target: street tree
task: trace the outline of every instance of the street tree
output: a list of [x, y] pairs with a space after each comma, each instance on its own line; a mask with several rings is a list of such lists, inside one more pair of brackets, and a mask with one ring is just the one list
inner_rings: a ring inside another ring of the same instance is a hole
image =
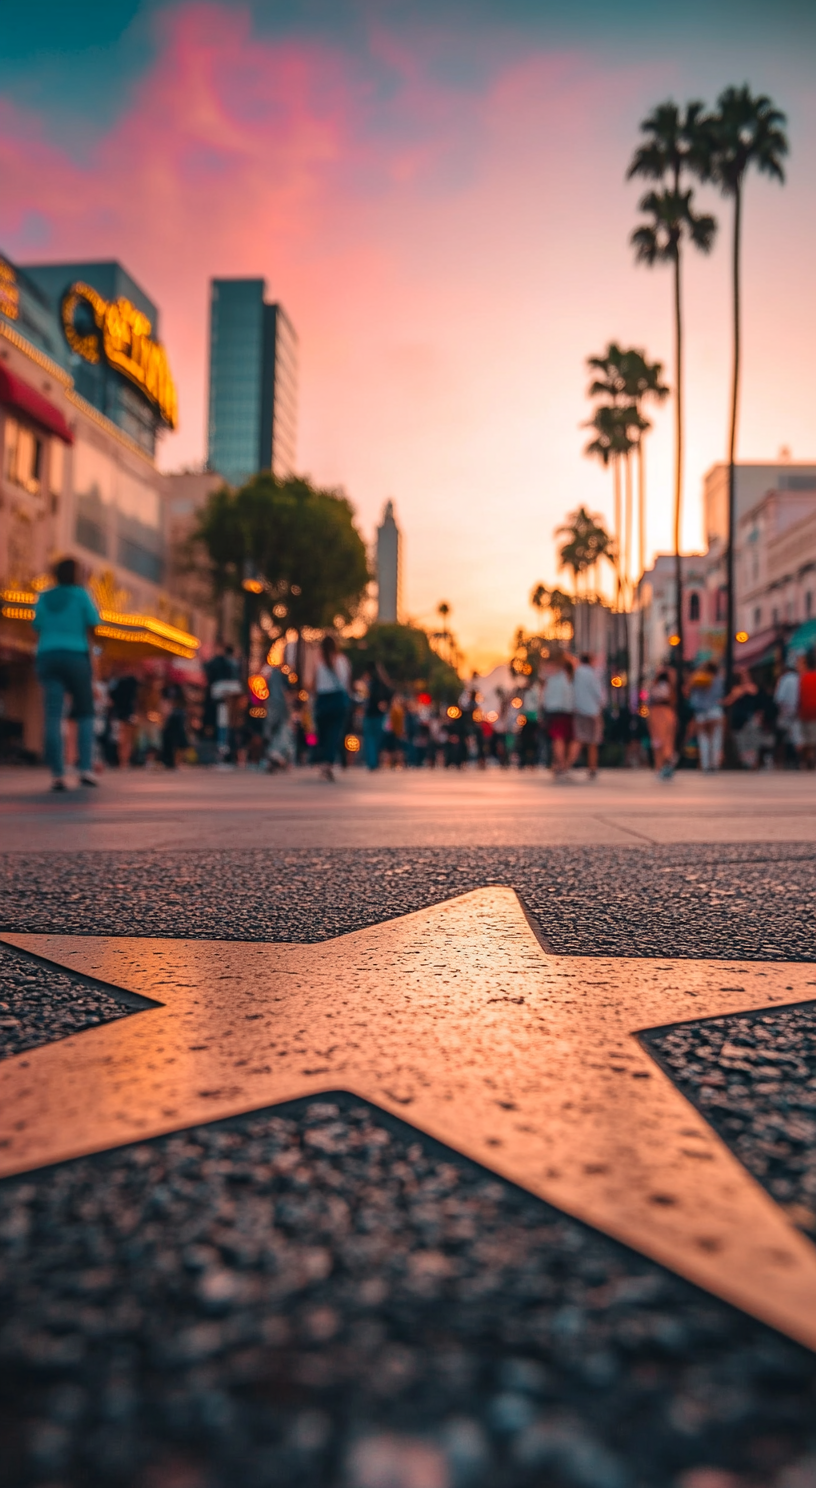
[[572, 570], [575, 602], [580, 598], [580, 579], [584, 579], [584, 599], [589, 597], [587, 583], [589, 574], [596, 571], [598, 563], [603, 559], [614, 562], [614, 545], [599, 516], [590, 514], [583, 505], [567, 516], [566, 522], [556, 529], [556, 537], [566, 537], [567, 541], [559, 548], [559, 564]]
[[610, 404], [601, 404], [596, 408], [592, 418], [586, 426], [594, 431], [594, 438], [590, 440], [585, 449], [585, 453], [600, 459], [606, 469], [611, 465], [614, 485], [614, 538], [611, 542], [608, 557], [612, 563], [615, 575], [615, 607], [620, 608], [623, 586], [622, 556], [621, 481], [621, 465], [626, 464], [628, 474], [630, 454], [636, 443], [631, 431], [634, 416], [631, 409]]
[[[644, 415], [643, 406], [647, 399], [663, 400], [671, 391], [662, 381], [663, 363], [649, 361], [644, 351], [637, 348], [623, 348], [611, 341], [602, 354], [587, 359], [588, 368], [597, 374], [588, 390], [589, 397], [606, 397], [608, 405], [619, 411], [611, 421], [620, 431], [620, 438], [611, 442], [619, 447], [611, 452], [616, 461], [624, 461], [626, 481], [626, 505], [625, 536], [615, 533], [616, 546], [622, 555], [622, 566], [625, 584], [628, 589], [631, 575], [632, 521], [632, 454], [636, 457], [638, 497], [638, 572], [642, 575], [645, 562], [646, 525], [645, 435], [652, 427]], [[601, 447], [594, 440], [587, 452], [594, 454], [602, 453]], [[617, 502], [619, 507], [620, 485], [619, 478], [616, 482]]]
[[639, 127], [645, 138], [635, 151], [626, 178], [639, 177], [659, 183], [642, 197], [638, 208], [648, 216], [630, 235], [637, 260], [651, 267], [658, 263], [669, 263], [673, 268], [675, 360], [674, 542], [676, 599], [677, 674], [682, 677], [683, 651], [683, 612], [681, 534], [683, 463], [683, 334], [681, 266], [684, 245], [689, 244], [706, 253], [711, 249], [718, 225], [712, 216], [695, 211], [693, 188], [687, 184], [690, 179], [704, 179], [710, 168], [710, 132], [704, 118], [704, 104], [694, 101], [681, 110], [671, 99], [657, 106]]
[[378, 622], [369, 626], [364, 636], [352, 638], [345, 648], [355, 677], [361, 676], [366, 666], [372, 662], [383, 667], [390, 681], [396, 686], [413, 690], [427, 689], [436, 702], [454, 701], [461, 690], [461, 680], [456, 670], [432, 648], [427, 632], [416, 625]]
[[707, 122], [710, 142], [709, 173], [724, 195], [733, 199], [732, 276], [733, 306], [733, 352], [728, 445], [728, 525], [726, 563], [727, 610], [726, 619], [726, 660], [727, 688], [732, 686], [735, 630], [735, 568], [734, 557], [736, 526], [735, 468], [741, 358], [741, 287], [740, 266], [743, 196], [746, 176], [751, 167], [781, 183], [785, 180], [783, 162], [790, 149], [785, 131], [786, 117], [766, 95], [752, 95], [749, 86], [726, 88], [718, 97], [716, 110]]
[[301, 631], [306, 627], [325, 629], [345, 624], [356, 615], [370, 579], [364, 542], [354, 523], [353, 507], [341, 490], [318, 488], [299, 476], [280, 481], [270, 474], [260, 474], [235, 493], [225, 487], [212, 493], [202, 513], [194, 536], [207, 556], [214, 597], [258, 585], [257, 603], [261, 605], [265, 588], [281, 598], [274, 611], [285, 627]]

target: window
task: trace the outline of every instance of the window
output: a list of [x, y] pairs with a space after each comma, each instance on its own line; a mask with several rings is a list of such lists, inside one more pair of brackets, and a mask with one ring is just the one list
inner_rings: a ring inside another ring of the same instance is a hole
[[689, 599], [689, 622], [698, 622], [700, 619], [700, 598], [699, 593], [695, 591], [690, 594]]
[[102, 557], [108, 554], [109, 509], [112, 501], [113, 483], [113, 465], [106, 454], [82, 440], [78, 440], [73, 452], [73, 482], [76, 495], [76, 541], [84, 547]]
[[5, 424], [5, 455], [4, 470], [7, 479], [31, 493], [36, 494], [40, 489], [43, 447], [42, 439], [30, 429], [13, 418], [7, 418]]
[[162, 556], [125, 536], [120, 536], [117, 555], [119, 563], [125, 568], [157, 584], [161, 584], [164, 574], [164, 564]]
[[62, 495], [64, 471], [64, 447], [62, 441], [55, 439], [50, 440], [48, 475], [48, 483], [51, 494], [57, 496]]
[[805, 618], [811, 618], [813, 613], [813, 595], [812, 591], [807, 591], [805, 595]]
[[761, 608], [757, 606], [754, 610], [754, 615], [753, 622], [755, 630], [759, 630], [761, 623]]
[[725, 620], [727, 612], [727, 590], [725, 586], [720, 586], [717, 591], [716, 598], [716, 620], [720, 622]]
[[779, 612], [777, 607], [773, 607], [772, 612], [772, 625], [777, 626], [779, 622]]

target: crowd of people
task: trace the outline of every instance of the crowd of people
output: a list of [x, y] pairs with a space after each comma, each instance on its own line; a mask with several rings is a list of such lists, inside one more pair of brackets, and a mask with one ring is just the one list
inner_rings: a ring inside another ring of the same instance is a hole
[[183, 761], [231, 769], [241, 765], [276, 772], [314, 763], [323, 779], [333, 781], [336, 768], [360, 762], [368, 769], [489, 767], [548, 768], [557, 783], [571, 783], [580, 764], [593, 780], [601, 763], [651, 767], [667, 780], [679, 765], [697, 764], [706, 774], [721, 769], [727, 742], [730, 762], [746, 769], [816, 767], [816, 656], [791, 656], [773, 685], [743, 669], [726, 695], [721, 667], [713, 659], [691, 669], [682, 686], [669, 666], [658, 670], [647, 693], [631, 708], [624, 687], [607, 698], [605, 678], [589, 657], [556, 650], [485, 700], [475, 678], [455, 700], [435, 701], [427, 691], [395, 684], [382, 665], [370, 660], [357, 680], [334, 635], [326, 634], [311, 662], [308, 686], [287, 663], [263, 665], [246, 679], [232, 646], [219, 645], [194, 684], [115, 660], [102, 673], [92, 665], [93, 636], [100, 617], [70, 558], [55, 567], [55, 586], [39, 595], [34, 623], [39, 635], [37, 667], [44, 692], [47, 754], [55, 790], [65, 790], [64, 729], [66, 702], [81, 785], [95, 786], [99, 768], [159, 764], [173, 770]]

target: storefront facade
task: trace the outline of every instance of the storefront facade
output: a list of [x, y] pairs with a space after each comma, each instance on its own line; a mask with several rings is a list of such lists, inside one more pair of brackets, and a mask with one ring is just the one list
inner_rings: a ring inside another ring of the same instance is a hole
[[[156, 435], [175, 420], [175, 397], [163, 349], [150, 339], [150, 318], [123, 297], [113, 304], [85, 280], [73, 282], [69, 266], [58, 266], [67, 283], [60, 296], [52, 300], [32, 275], [0, 258], [0, 677], [0, 752], [7, 757], [40, 755], [42, 746], [42, 719], [33, 663], [35, 638], [30, 619], [37, 592], [47, 584], [54, 559], [70, 554], [79, 560], [104, 618], [99, 638], [103, 668], [125, 658], [142, 664], [146, 658], [190, 668], [212, 638], [213, 619], [176, 597], [168, 585], [169, 565], [162, 478], [152, 455]], [[78, 393], [74, 374], [78, 368], [100, 368], [106, 372], [94, 385], [118, 422]], [[135, 398], [144, 404], [134, 424]], [[87, 277], [94, 265], [81, 265]]]

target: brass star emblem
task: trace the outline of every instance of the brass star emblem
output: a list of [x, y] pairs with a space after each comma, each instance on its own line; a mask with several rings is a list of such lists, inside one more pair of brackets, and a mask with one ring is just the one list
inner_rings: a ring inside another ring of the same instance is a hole
[[663, 1025], [812, 1000], [816, 973], [811, 965], [563, 957], [544, 954], [513, 890], [489, 887], [390, 922], [316, 945], [6, 934], [5, 942], [71, 970], [153, 1000], [149, 1009], [0, 1063], [0, 1175], [8, 1175], [311, 1094], [343, 1089], [366, 1099], [801, 1342], [816, 1349], [816, 1248], [800, 1233], [649, 1056], [636, 1034]]

